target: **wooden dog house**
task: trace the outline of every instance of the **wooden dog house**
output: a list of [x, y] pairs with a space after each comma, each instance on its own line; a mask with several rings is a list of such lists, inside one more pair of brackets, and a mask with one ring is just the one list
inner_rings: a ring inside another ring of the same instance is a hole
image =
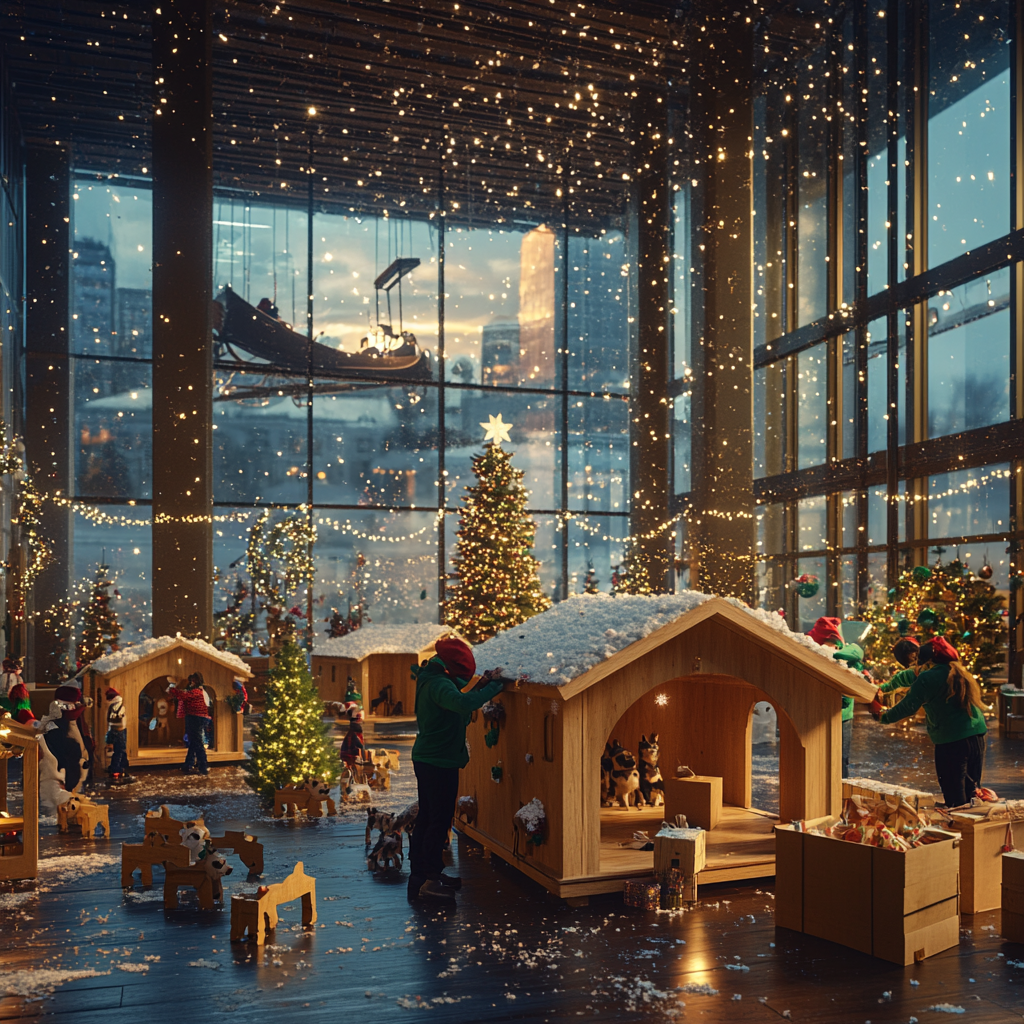
[[[20, 841], [0, 844], [0, 880], [6, 881], [37, 878], [38, 869], [38, 841], [39, 831], [38, 798], [39, 776], [38, 740], [41, 735], [30, 726], [22, 726], [8, 716], [0, 719], [0, 811], [6, 812], [4, 817], [0, 817], [0, 833], [21, 833]], [[23, 765], [21, 815], [11, 813], [8, 807], [8, 764], [15, 758], [20, 758]]]
[[[184, 721], [177, 717], [175, 702], [164, 697], [171, 677], [182, 688], [189, 674], [200, 672], [211, 700], [212, 740], [206, 753], [210, 763], [243, 761], [243, 716], [230, 708], [225, 699], [237, 693], [233, 686], [234, 679], [251, 680], [251, 672], [241, 659], [202, 641], [178, 637], [151, 638], [99, 659], [80, 672], [83, 693], [95, 701], [87, 713], [96, 744], [97, 767], [103, 769], [110, 762], [103, 742], [107, 729], [107, 688], [112, 687], [121, 693], [126, 711], [127, 753], [131, 765], [179, 764], [184, 762], [187, 748], [183, 745]], [[150, 719], [157, 720], [157, 729], [148, 728]], [[167, 701], [165, 710], [158, 707], [161, 700]]]
[[[415, 687], [410, 670], [411, 664], [420, 663], [434, 655], [434, 641], [450, 630], [438, 624], [421, 624], [383, 625], [367, 624], [342, 637], [326, 638], [315, 643], [312, 659], [312, 672], [322, 698], [326, 702], [344, 702], [350, 677], [355, 681], [361, 694], [364, 711], [367, 717], [383, 717], [394, 712], [400, 702], [403, 716], [414, 716]], [[379, 702], [377, 711], [373, 712], [373, 703], [379, 699], [382, 690], [390, 694], [390, 701]]]
[[[707, 861], [702, 884], [774, 875], [774, 826], [779, 818], [751, 806], [751, 719], [755, 703], [766, 700], [777, 710], [780, 733], [780, 815], [782, 821], [838, 814], [841, 808], [841, 695], [869, 702], [875, 688], [801, 634], [791, 634], [781, 619], [728, 600], [697, 594], [651, 597], [575, 597], [476, 648], [478, 670], [501, 664], [506, 676], [530, 679], [499, 696], [507, 712], [496, 743], [488, 748], [483, 738], [490, 725], [477, 713], [467, 733], [473, 756], [460, 778], [460, 795], [475, 798], [475, 821], [457, 821], [455, 827], [556, 894], [571, 899], [622, 889], [627, 879], [651, 876], [654, 854], [621, 847], [637, 829], [656, 833], [667, 808], [602, 808], [600, 760], [607, 740], [614, 737], [635, 754], [641, 733], [660, 733], [662, 776], [673, 779], [677, 765], [687, 765], [699, 776], [721, 777], [723, 807], [719, 825], [707, 835]], [[547, 820], [547, 838], [539, 846], [517, 844], [512, 816], [535, 797], [543, 802]], [[558, 681], [552, 685], [539, 682], [548, 673]], [[494, 782], [492, 770], [500, 764], [500, 782]]]

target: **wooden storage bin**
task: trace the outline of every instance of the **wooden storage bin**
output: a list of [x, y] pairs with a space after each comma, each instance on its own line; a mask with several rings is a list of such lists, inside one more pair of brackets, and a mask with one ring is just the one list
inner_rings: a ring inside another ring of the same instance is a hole
[[662, 836], [659, 832], [654, 838], [654, 870], [657, 875], [675, 868], [688, 877], [699, 872], [706, 866], [706, 832], [700, 828], [685, 829], [687, 836], [678, 838]]
[[929, 830], [944, 840], [902, 853], [794, 831], [793, 826], [776, 826], [776, 925], [826, 939], [904, 966], [956, 945], [959, 940], [959, 835], [939, 829]]
[[1008, 942], [1024, 943], [1024, 852], [1012, 851], [1001, 855], [1001, 884], [1002, 918], [1001, 927], [1002, 937]]
[[1024, 846], [1024, 821], [1011, 822], [1006, 819], [986, 820], [982, 815], [964, 812], [951, 815], [950, 828], [959, 831], [962, 837], [960, 846], [961, 896], [961, 911], [966, 914], [974, 914], [999, 908], [1001, 904], [1001, 886], [1004, 861], [1002, 849], [1006, 843], [1007, 829], [1011, 827], [1014, 844]]
[[685, 815], [689, 826], [696, 827], [709, 831], [716, 827], [720, 818], [723, 804], [723, 781], [721, 777], [696, 775], [688, 778], [665, 779], [666, 819], [671, 821], [680, 813]]
[[844, 800], [857, 796], [879, 800], [887, 796], [897, 796], [904, 800], [916, 811], [935, 806], [938, 798], [933, 794], [898, 785], [862, 778], [849, 778], [842, 781], [842, 794]]

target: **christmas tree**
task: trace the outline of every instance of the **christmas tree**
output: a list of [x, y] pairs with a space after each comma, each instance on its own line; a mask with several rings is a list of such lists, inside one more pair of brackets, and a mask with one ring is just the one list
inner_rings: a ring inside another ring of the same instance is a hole
[[82, 612], [81, 633], [77, 648], [77, 661], [79, 669], [106, 654], [108, 645], [113, 652], [117, 650], [121, 627], [111, 603], [109, 588], [115, 585], [107, 565], [99, 563], [91, 587], [90, 597]]
[[647, 565], [645, 561], [639, 554], [637, 546], [629, 537], [623, 541], [623, 560], [614, 570], [611, 581], [613, 594], [624, 594], [647, 595], [652, 594], [653, 590]]
[[292, 638], [278, 651], [265, 692], [265, 706], [260, 724], [254, 731], [250, 757], [245, 769], [249, 786], [267, 800], [273, 800], [274, 790], [312, 778], [332, 783], [338, 779], [339, 761], [323, 720], [323, 705], [307, 666], [304, 653]]
[[903, 637], [912, 636], [922, 643], [937, 636], [943, 636], [958, 652], [965, 667], [984, 681], [1006, 665], [1007, 631], [1003, 616], [1003, 598], [985, 580], [973, 576], [957, 558], [947, 564], [937, 562], [934, 567], [916, 566], [901, 573], [896, 585], [888, 591], [886, 603], [867, 608], [864, 618], [874, 626], [864, 643], [865, 660], [877, 666], [891, 661], [891, 648]]
[[522, 485], [523, 472], [512, 467], [511, 454], [500, 446], [500, 435], [494, 442], [485, 446], [484, 454], [473, 458], [473, 469], [478, 482], [466, 488], [457, 536], [457, 553], [452, 560], [455, 572], [450, 573], [445, 613], [446, 621], [472, 643], [478, 643], [505, 629], [513, 627], [549, 607], [551, 602], [542, 589], [538, 573], [539, 562], [532, 555], [536, 528], [533, 518], [526, 511], [528, 492]]
[[587, 570], [584, 582], [584, 593], [589, 594], [595, 594], [599, 593], [599, 582], [597, 578], [595, 569], [592, 561], [588, 557]]
[[247, 611], [246, 604], [250, 603], [251, 593], [248, 585], [241, 575], [237, 573], [233, 592], [228, 596], [227, 605], [224, 609], [214, 613], [214, 643], [223, 645], [224, 649], [236, 653], [252, 648], [255, 615], [249, 607]]

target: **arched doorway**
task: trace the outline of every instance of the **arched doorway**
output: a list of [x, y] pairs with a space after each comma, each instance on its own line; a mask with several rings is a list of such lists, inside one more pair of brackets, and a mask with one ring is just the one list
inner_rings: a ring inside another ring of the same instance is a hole
[[184, 720], [177, 717], [175, 701], [167, 697], [166, 691], [169, 684], [165, 675], [151, 681], [144, 687], [139, 696], [138, 717], [139, 749], [168, 748], [179, 748], [183, 745], [184, 729]]

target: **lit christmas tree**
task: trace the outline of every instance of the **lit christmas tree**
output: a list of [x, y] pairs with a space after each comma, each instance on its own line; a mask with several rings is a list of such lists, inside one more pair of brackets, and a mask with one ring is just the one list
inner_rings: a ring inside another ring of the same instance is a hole
[[80, 638], [76, 649], [78, 668], [86, 665], [103, 656], [109, 647], [111, 651], [117, 651], [121, 627], [111, 603], [112, 594], [108, 591], [114, 584], [107, 565], [99, 563], [91, 587], [91, 593], [82, 613]]
[[214, 613], [214, 645], [223, 645], [224, 649], [236, 653], [252, 648], [255, 615], [249, 607], [248, 611], [246, 605], [250, 603], [251, 593], [248, 585], [241, 575], [237, 573], [233, 593], [228, 595], [227, 605], [224, 609]]
[[623, 556], [621, 564], [616, 566], [612, 576], [612, 594], [648, 595], [653, 593], [648, 567], [644, 559], [639, 555], [637, 547], [629, 537], [623, 541]]
[[551, 606], [551, 601], [542, 589], [538, 573], [539, 562], [532, 555], [536, 529], [534, 519], [525, 511], [529, 492], [522, 485], [523, 472], [512, 467], [510, 453], [501, 447], [501, 440], [510, 441], [508, 427], [499, 416], [486, 425], [485, 440], [492, 440], [482, 455], [473, 457], [473, 469], [478, 482], [466, 488], [458, 533], [457, 553], [453, 559], [454, 573], [450, 573], [445, 613], [447, 621], [472, 643], [478, 643], [507, 628], [513, 627]]
[[889, 589], [887, 603], [870, 607], [865, 611], [865, 617], [874, 627], [864, 643], [865, 660], [877, 666], [891, 662], [890, 649], [903, 637], [912, 636], [922, 643], [937, 636], [943, 636], [958, 652], [965, 667], [984, 681], [1006, 665], [1007, 631], [1003, 616], [1003, 599], [985, 579], [974, 577], [958, 559], [944, 565], [939, 562], [934, 567], [920, 566], [902, 571], [895, 587]]
[[292, 638], [278, 651], [265, 692], [265, 706], [260, 724], [254, 730], [250, 758], [245, 767], [248, 785], [265, 799], [273, 800], [274, 790], [312, 778], [332, 783], [338, 779], [339, 761], [323, 720], [323, 703], [314, 685], [304, 654]]
[[587, 570], [583, 585], [585, 594], [595, 594], [599, 593], [599, 583], [592, 560], [588, 558]]

